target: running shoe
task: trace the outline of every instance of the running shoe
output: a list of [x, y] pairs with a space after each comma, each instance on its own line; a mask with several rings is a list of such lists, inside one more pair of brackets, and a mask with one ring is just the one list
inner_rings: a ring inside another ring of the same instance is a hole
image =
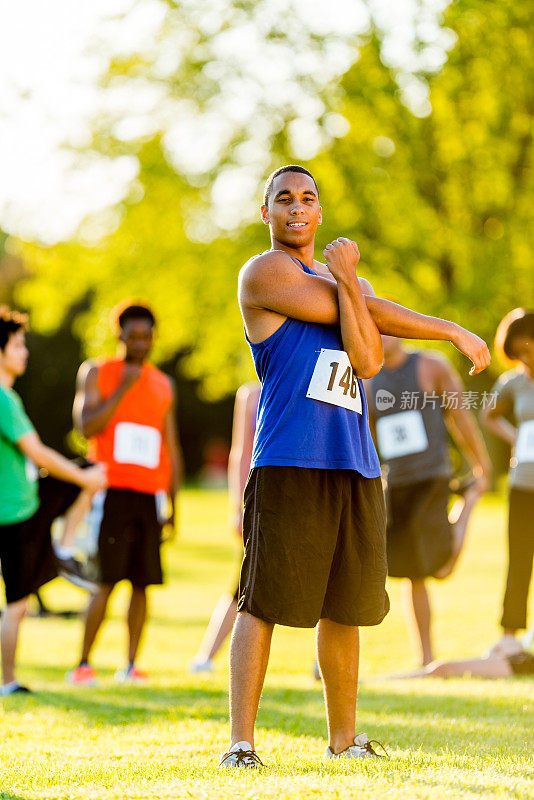
[[61, 558], [56, 555], [56, 559], [58, 567], [58, 571], [61, 576], [71, 583], [84, 590], [90, 593], [94, 593], [99, 586], [87, 577], [85, 565], [71, 556], [66, 558]]
[[9, 684], [0, 686], [0, 696], [4, 697], [13, 695], [14, 694], [31, 694], [33, 693], [29, 688], [18, 683], [14, 682], [13, 684]]
[[66, 678], [67, 682], [73, 685], [92, 687], [97, 686], [98, 682], [96, 670], [87, 664], [82, 664], [74, 669], [66, 673]]
[[504, 634], [488, 651], [483, 656], [487, 658], [498, 657], [505, 657], [513, 656], [519, 653], [523, 650], [522, 642], [517, 638], [510, 634]]
[[213, 659], [196, 656], [189, 664], [189, 672], [193, 674], [206, 673], [210, 673], [214, 671], [214, 664]]
[[123, 684], [127, 683], [132, 684], [146, 684], [149, 679], [149, 674], [138, 669], [133, 665], [131, 665], [125, 669], [119, 670], [115, 673], [115, 680], [119, 683]]
[[[350, 746], [338, 754], [334, 753], [328, 745], [325, 750], [325, 757], [337, 759], [341, 758], [346, 759], [373, 758], [380, 758], [389, 757], [383, 745], [376, 740], [369, 740], [366, 734], [363, 733], [356, 736], [354, 740], [354, 744]], [[373, 747], [373, 743], [380, 745], [385, 755], [377, 753]]]
[[244, 741], [240, 741], [233, 746], [227, 753], [222, 756], [219, 767], [232, 768], [249, 768], [256, 769], [264, 766], [261, 760], [248, 742]]

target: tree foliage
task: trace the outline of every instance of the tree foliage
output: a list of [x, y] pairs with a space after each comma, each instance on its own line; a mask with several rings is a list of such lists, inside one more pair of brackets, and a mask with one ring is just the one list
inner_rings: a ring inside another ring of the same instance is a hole
[[[308, 135], [319, 143], [319, 153], [305, 162], [319, 181], [325, 220], [318, 239], [318, 247], [342, 233], [357, 239], [362, 254], [361, 271], [378, 293], [394, 295], [399, 302], [453, 319], [491, 339], [499, 318], [514, 305], [534, 305], [532, 191], [533, 187], [532, 134], [534, 103], [533, 6], [505, 0], [459, 0], [450, 6], [443, 22], [456, 35], [456, 43], [440, 71], [417, 76], [428, 84], [431, 112], [415, 116], [402, 101], [397, 74], [382, 61], [380, 36], [374, 31], [361, 38], [342, 79], [328, 81], [316, 66], [330, 62], [333, 41], [268, 15], [265, 3], [222, 3], [215, 32], [198, 13], [199, 4], [191, 1], [170, 6], [153, 53], [112, 63], [108, 78], [112, 86], [117, 79], [155, 90], [153, 130], [140, 137], [122, 137], [117, 134], [118, 119], [100, 119], [93, 146], [108, 155], [131, 154], [139, 160], [139, 173], [128, 198], [104, 219], [87, 221], [77, 240], [48, 248], [28, 244], [21, 248], [35, 275], [21, 290], [21, 298], [32, 307], [37, 325], [52, 328], [64, 310], [90, 289], [93, 293], [92, 308], [78, 319], [78, 331], [92, 353], [111, 346], [108, 318], [110, 308], [125, 296], [142, 296], [153, 303], [160, 319], [160, 356], [187, 347], [189, 372], [202, 378], [207, 394], [219, 395], [232, 390], [252, 372], [236, 301], [237, 270], [251, 255], [268, 247], [267, 231], [251, 212], [260, 196], [258, 175], [307, 151]], [[272, 58], [292, 58], [293, 94], [273, 99], [259, 69], [221, 47], [221, 38], [240, 26], [249, 31], [261, 21], [260, 32]], [[200, 142], [216, 139], [218, 144], [200, 172], [183, 160], [180, 115], [196, 114]], [[239, 82], [253, 81], [259, 97], [252, 116], [239, 107]], [[178, 64], [168, 56], [171, 42], [182, 42]], [[307, 72], [307, 47], [318, 63]], [[229, 110], [221, 130], [208, 127], [224, 117], [225, 106]], [[242, 197], [232, 193], [232, 185], [240, 185]], [[344, 44], [346, 55], [355, 42]]]

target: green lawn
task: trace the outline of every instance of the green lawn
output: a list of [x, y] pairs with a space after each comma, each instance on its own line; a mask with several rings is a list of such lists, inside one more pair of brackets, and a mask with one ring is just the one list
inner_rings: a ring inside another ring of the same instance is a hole
[[[398, 582], [390, 583], [392, 610], [381, 627], [362, 631], [361, 685], [358, 729], [384, 742], [393, 754], [390, 762], [324, 763], [325, 725], [321, 690], [311, 677], [314, 631], [279, 629], [275, 632], [271, 661], [258, 721], [257, 750], [268, 767], [259, 773], [218, 771], [217, 762], [227, 743], [227, 649], [220, 655], [218, 672], [210, 677], [194, 678], [186, 672], [213, 606], [221, 591], [231, 587], [236, 569], [236, 549], [226, 526], [227, 508], [225, 493], [187, 491], [182, 502], [181, 538], [165, 550], [169, 584], [151, 591], [152, 616], [139, 665], [152, 673], [150, 688], [122, 688], [115, 685], [112, 673], [124, 663], [125, 633], [122, 621], [126, 595], [120, 586], [94, 653], [94, 663], [102, 675], [99, 689], [76, 689], [64, 683], [64, 672], [75, 663], [81, 631], [80, 620], [30, 618], [25, 624], [19, 654], [20, 678], [37, 692], [31, 698], [15, 697], [0, 701], [0, 800], [58, 799], [195, 798], [382, 798], [389, 800], [420, 798], [534, 798], [534, 679], [375, 682], [375, 677], [415, 666], [401, 614]], [[495, 640], [505, 565], [505, 506], [501, 498], [492, 495], [476, 510], [463, 560], [450, 580], [431, 586], [439, 657], [465, 657], [479, 653]], [[58, 579], [45, 590], [46, 600], [56, 608], [80, 607], [85, 596]]]

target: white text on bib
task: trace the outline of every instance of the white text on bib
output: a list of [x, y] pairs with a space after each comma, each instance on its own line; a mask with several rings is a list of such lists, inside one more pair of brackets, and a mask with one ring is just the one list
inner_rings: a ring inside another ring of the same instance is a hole
[[517, 438], [514, 455], [518, 463], [534, 462], [534, 420], [523, 422], [520, 426]]
[[378, 444], [381, 456], [385, 460], [396, 458], [425, 451], [428, 447], [428, 440], [421, 412], [416, 409], [396, 414], [392, 414], [378, 419], [376, 425]]
[[160, 432], [152, 427], [126, 422], [117, 423], [114, 435], [114, 460], [118, 463], [134, 464], [151, 469], [157, 468], [160, 460], [161, 438]]
[[307, 392], [307, 397], [351, 410], [361, 414], [363, 409], [358, 381], [346, 352], [338, 350], [321, 349], [314, 370]]

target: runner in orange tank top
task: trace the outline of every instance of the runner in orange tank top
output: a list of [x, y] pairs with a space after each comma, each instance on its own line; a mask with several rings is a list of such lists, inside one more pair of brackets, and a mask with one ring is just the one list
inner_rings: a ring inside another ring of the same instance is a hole
[[[122, 305], [118, 316], [119, 338], [123, 351], [120, 358], [94, 363], [87, 362], [80, 367], [74, 410], [74, 419], [77, 429], [90, 440], [90, 458], [106, 465], [109, 489], [95, 497], [91, 514], [92, 523], [98, 530], [98, 553], [101, 583], [89, 602], [80, 663], [67, 677], [72, 684], [91, 685], [96, 683], [96, 672], [89, 664], [89, 656], [98, 631], [104, 618], [108, 599], [116, 583], [125, 579], [131, 581], [132, 593], [127, 618], [129, 641], [127, 668], [116, 673], [119, 681], [139, 682], [147, 677], [134, 665], [146, 617], [146, 586], [163, 582], [160, 557], [161, 527], [166, 524], [174, 533], [174, 502], [181, 483], [182, 461], [176, 425], [174, 392], [171, 380], [148, 361], [153, 342], [155, 317], [146, 305]], [[163, 494], [170, 495], [171, 513], [164, 519], [158, 511], [158, 499]]]

